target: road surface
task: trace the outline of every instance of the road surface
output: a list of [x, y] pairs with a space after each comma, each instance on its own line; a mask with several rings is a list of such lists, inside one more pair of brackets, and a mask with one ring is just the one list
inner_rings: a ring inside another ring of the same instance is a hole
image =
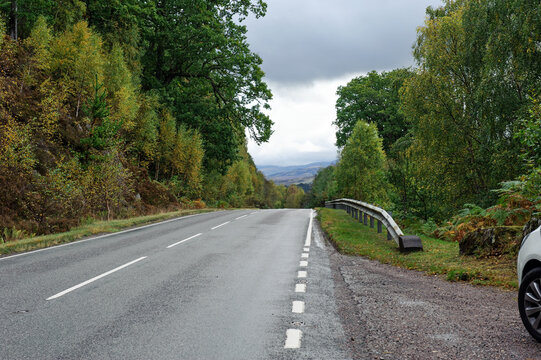
[[327, 250], [319, 234], [311, 225], [312, 210], [239, 210], [197, 215], [108, 236], [93, 238], [67, 245], [0, 259], [0, 359], [318, 359], [348, 359], [345, 337], [334, 300], [333, 280]]

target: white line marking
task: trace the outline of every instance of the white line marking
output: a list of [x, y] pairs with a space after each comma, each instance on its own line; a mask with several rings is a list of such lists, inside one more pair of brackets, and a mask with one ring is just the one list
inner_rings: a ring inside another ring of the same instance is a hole
[[311, 237], [313, 222], [313, 210], [311, 210], [310, 213], [310, 219], [308, 228], [305, 242], [305, 246], [310, 246], [311, 242]]
[[167, 247], [168, 249], [180, 244], [187, 241], [199, 236], [203, 234], [201, 233], [199, 233], [195, 235], [178, 242], [175, 243], [168, 246]]
[[211, 230], [214, 230], [225, 225], [230, 223], [230, 221], [228, 221], [226, 222], [211, 228]]
[[314, 239], [317, 247], [321, 248], [322, 249], [324, 248], [320, 233], [319, 229], [318, 231], [315, 231], [315, 235]]
[[302, 267], [306, 267], [308, 266], [308, 262], [306, 261], [300, 261], [300, 262], [299, 266]]
[[305, 307], [305, 303], [302, 301], [293, 301], [292, 308], [292, 312], [295, 313], [304, 313]]
[[[211, 213], [199, 213], [201, 214], [196, 214], [184, 216], [176, 218], [142, 226], [134, 228], [111, 233], [85, 239], [81, 240], [76, 240], [72, 242], [40, 249], [21, 253], [4, 257], [0, 257], [0, 261], [17, 257], [31, 254], [72, 245], [84, 243], [90, 241], [101, 239], [108, 237], [127, 233], [167, 223], [201, 215], [209, 214]], [[211, 212], [213, 213], [222, 212], [218, 211], [216, 212]]]
[[91, 283], [95, 281], [111, 274], [124, 268], [142, 260], [146, 258], [146, 256], [144, 256], [116, 268], [107, 272], [90, 279], [72, 287], [56, 294], [46, 299], [47, 300], [52, 300], [60, 297], [72, 291], [82, 287]]
[[302, 293], [306, 292], [306, 284], [296, 284], [295, 288], [295, 292], [302, 292]]
[[306, 278], [307, 276], [307, 272], [305, 271], [298, 271], [298, 278]]
[[309, 252], [310, 249], [306, 247], [304, 248], [303, 249], [304, 252]]
[[247, 215], [246, 213], [246, 215], [242, 215], [242, 216], [236, 218], [235, 220], [238, 220], [243, 218], [249, 215]]
[[253, 212], [249, 215], [257, 214], [259, 212]]
[[298, 329], [288, 329], [286, 332], [286, 339], [284, 348], [289, 349], [293, 349], [300, 348], [301, 345], [302, 331]]
[[309, 256], [309, 254], [307, 253], [302, 253], [301, 256], [301, 258], [307, 259]]

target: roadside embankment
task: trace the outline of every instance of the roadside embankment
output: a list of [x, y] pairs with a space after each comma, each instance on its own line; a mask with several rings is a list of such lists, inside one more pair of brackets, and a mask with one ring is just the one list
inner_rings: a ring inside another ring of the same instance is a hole
[[362, 256], [384, 263], [408, 269], [422, 271], [429, 274], [442, 276], [450, 281], [466, 281], [473, 284], [497, 286], [506, 289], [517, 289], [515, 257], [509, 256], [499, 256], [482, 258], [460, 255], [458, 243], [433, 238], [421, 235], [424, 251], [420, 252], [404, 253], [399, 252], [398, 247], [394, 241], [388, 241], [385, 234], [378, 234], [376, 230], [360, 224], [348, 215], [345, 211], [322, 208], [318, 208], [318, 220], [329, 239], [342, 254]]

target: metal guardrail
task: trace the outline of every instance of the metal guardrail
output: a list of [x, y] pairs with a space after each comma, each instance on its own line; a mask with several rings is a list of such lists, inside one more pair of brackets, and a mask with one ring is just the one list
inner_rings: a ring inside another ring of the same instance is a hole
[[370, 227], [374, 228], [374, 220], [377, 220], [378, 233], [382, 233], [382, 225], [386, 227], [387, 231], [387, 239], [392, 239], [396, 242], [400, 249], [400, 251], [410, 251], [423, 250], [421, 239], [417, 236], [405, 236], [390, 214], [383, 209], [370, 204], [355, 200], [344, 198], [325, 202], [325, 206], [328, 208], [341, 209], [345, 210], [353, 217], [366, 225], [370, 222]]

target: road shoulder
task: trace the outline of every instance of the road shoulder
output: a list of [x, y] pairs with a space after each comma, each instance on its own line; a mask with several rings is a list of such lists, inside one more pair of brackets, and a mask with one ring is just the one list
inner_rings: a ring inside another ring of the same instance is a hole
[[338, 312], [342, 321], [348, 345], [354, 359], [466, 359], [541, 359], [541, 345], [531, 339], [521, 323], [516, 304], [516, 293], [489, 287], [474, 286], [466, 283], [454, 283], [416, 271], [402, 269], [360, 257], [342, 255], [329, 246], [330, 265], [332, 270]]

